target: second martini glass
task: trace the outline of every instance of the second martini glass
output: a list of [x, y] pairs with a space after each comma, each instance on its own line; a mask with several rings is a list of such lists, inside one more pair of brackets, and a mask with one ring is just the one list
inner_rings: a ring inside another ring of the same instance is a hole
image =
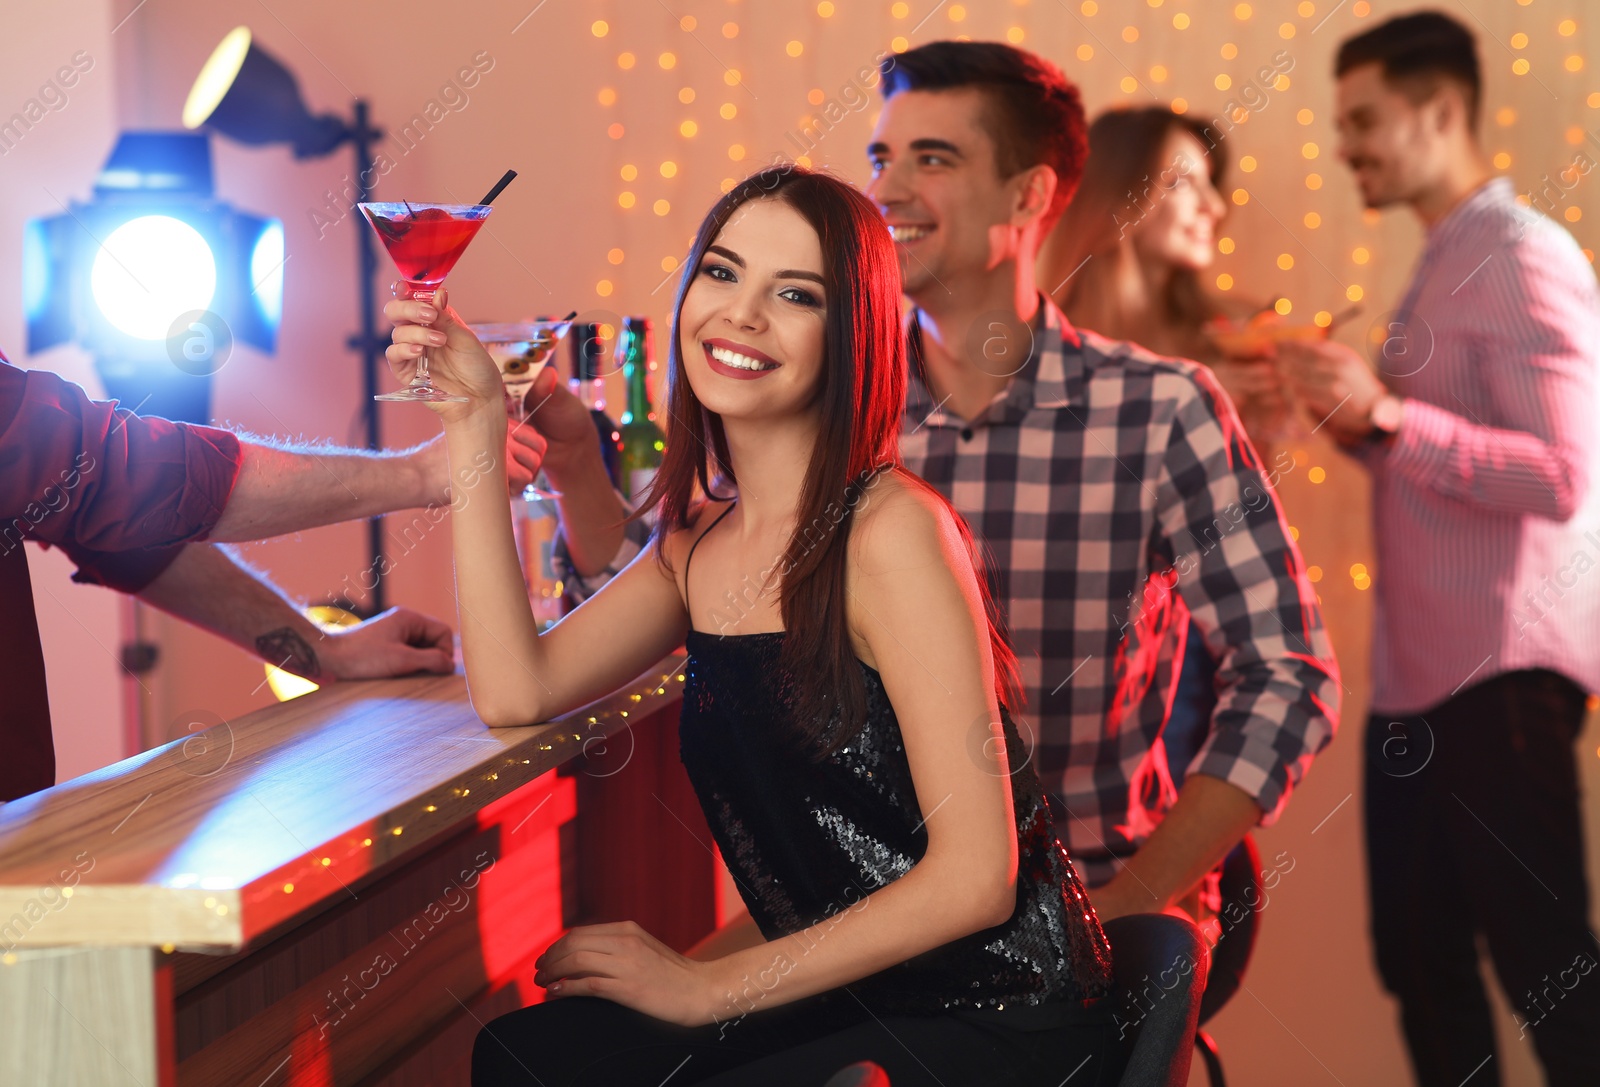
[[[493, 209], [488, 204], [474, 205], [404, 202], [365, 202], [358, 205], [381, 239], [389, 255], [404, 280], [405, 298], [429, 302]], [[466, 397], [451, 394], [430, 383], [428, 368], [428, 356], [426, 346], [417, 361], [417, 368], [410, 384], [404, 390], [376, 395], [376, 400], [430, 403], [467, 401]]]
[[[571, 328], [571, 317], [561, 320], [541, 320], [488, 324], [475, 324], [468, 326], [497, 363], [508, 398], [515, 404], [515, 419], [519, 426], [526, 423], [527, 414], [525, 399], [541, 369], [551, 357], [557, 343]], [[553, 499], [560, 495], [529, 484], [525, 496]]]
[[[543, 472], [512, 501], [513, 533], [531, 607], [540, 632], [547, 630], [562, 617], [564, 587], [553, 566], [555, 538], [560, 521], [557, 493], [537, 486], [544, 478]], [[508, 398], [515, 403], [513, 415], [519, 425], [525, 424], [527, 416], [525, 399], [542, 367], [549, 361], [559, 340], [570, 329], [575, 313], [562, 320], [539, 320], [492, 324], [474, 324], [469, 327], [497, 364]]]

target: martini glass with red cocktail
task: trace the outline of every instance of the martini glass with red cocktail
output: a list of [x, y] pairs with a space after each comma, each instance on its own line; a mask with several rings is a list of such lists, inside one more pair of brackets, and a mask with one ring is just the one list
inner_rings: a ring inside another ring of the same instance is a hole
[[[405, 298], [429, 301], [493, 209], [487, 204], [472, 205], [401, 202], [366, 202], [358, 205], [380, 238], [404, 281]], [[377, 400], [431, 403], [468, 401], [464, 396], [452, 395], [429, 381], [427, 351], [425, 347], [410, 385], [400, 391], [376, 395]]]

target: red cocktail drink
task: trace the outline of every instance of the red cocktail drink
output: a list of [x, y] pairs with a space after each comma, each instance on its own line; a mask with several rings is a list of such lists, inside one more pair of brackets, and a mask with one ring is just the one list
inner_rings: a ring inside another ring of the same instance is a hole
[[[492, 210], [489, 205], [371, 202], [358, 205], [377, 233], [405, 283], [408, 298], [431, 301], [435, 289], [440, 286]], [[377, 395], [378, 400], [426, 402], [465, 401], [465, 397], [453, 396], [431, 384], [428, 375], [426, 350], [418, 360], [417, 370], [410, 385], [402, 391]]]

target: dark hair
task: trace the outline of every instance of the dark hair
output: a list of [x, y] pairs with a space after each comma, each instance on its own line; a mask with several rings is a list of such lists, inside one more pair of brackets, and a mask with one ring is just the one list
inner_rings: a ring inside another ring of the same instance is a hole
[[[1222, 188], [1227, 158], [1219, 145], [1208, 145], [1206, 124], [1178, 114], [1166, 105], [1111, 109], [1098, 116], [1088, 130], [1089, 157], [1078, 194], [1042, 247], [1039, 268], [1041, 285], [1064, 310], [1071, 308], [1074, 295], [1092, 274], [1112, 275], [1104, 259], [1116, 249], [1129, 226], [1143, 218], [1149, 204], [1160, 197], [1161, 180], [1171, 164], [1161, 160], [1173, 132], [1191, 135], [1206, 149], [1208, 172], [1213, 187]], [[1169, 279], [1161, 301], [1170, 322], [1196, 327], [1219, 312], [1193, 269], [1176, 269]], [[1081, 275], [1071, 275], [1092, 255], [1099, 262]], [[1124, 339], [1126, 330], [1103, 329], [1105, 334]]]
[[935, 41], [883, 59], [880, 91], [885, 100], [904, 90], [940, 90], [978, 87], [987, 98], [986, 125], [995, 142], [997, 172], [1005, 179], [1041, 163], [1049, 165], [1058, 177], [1055, 195], [1040, 224], [1047, 232], [1070, 201], [1082, 175], [1087, 152], [1086, 118], [1079, 90], [1051, 61], [1008, 44], [995, 42]]
[[[1000, 632], [998, 616], [965, 521], [935, 489], [901, 468], [899, 442], [907, 376], [905, 340], [900, 323], [900, 262], [878, 208], [848, 182], [792, 163], [753, 173], [719, 199], [702, 221], [683, 267], [674, 305], [669, 354], [667, 405], [671, 425], [662, 464], [633, 517], [657, 506], [658, 518], [652, 543], [664, 568], [666, 534], [689, 527], [698, 493], [720, 500], [712, 481], [723, 479], [737, 486], [721, 418], [700, 404], [687, 378], [679, 331], [683, 301], [710, 247], [738, 209], [754, 199], [781, 199], [815, 228], [822, 248], [826, 313], [823, 337], [823, 373], [816, 400], [819, 430], [797, 504], [796, 527], [779, 561], [784, 671], [796, 679], [793, 708], [800, 739], [821, 759], [851, 740], [866, 720], [866, 688], [849, 635], [846, 588], [847, 544], [856, 504], [879, 471], [895, 471], [901, 482], [935, 496], [950, 511], [972, 555], [989, 624], [997, 696], [1003, 705], [1016, 706], [1007, 694], [1018, 687], [1015, 656]], [[836, 708], [843, 728], [831, 733]]]
[[1467, 27], [1440, 11], [1423, 11], [1394, 18], [1343, 42], [1336, 56], [1335, 76], [1342, 76], [1353, 68], [1370, 63], [1380, 63], [1385, 80], [1400, 89], [1415, 103], [1424, 100], [1436, 91], [1440, 79], [1450, 79], [1465, 88], [1470, 128], [1477, 129], [1482, 82], [1475, 38]]

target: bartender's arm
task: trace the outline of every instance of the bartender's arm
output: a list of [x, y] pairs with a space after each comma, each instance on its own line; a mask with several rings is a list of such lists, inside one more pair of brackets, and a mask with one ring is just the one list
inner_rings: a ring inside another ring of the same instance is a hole
[[[341, 508], [326, 501], [327, 480], [351, 482], [379, 507], [445, 494], [443, 449], [437, 442], [397, 457], [323, 450], [296, 453], [261, 445], [252, 459], [249, 445], [228, 432], [136, 416], [106, 402], [93, 401], [78, 387], [49, 372], [18, 370], [0, 358], [0, 461], [13, 467], [0, 475], [0, 546], [8, 550], [27, 538], [62, 548], [80, 569], [75, 579], [129, 592], [311, 679], [354, 678], [450, 668], [450, 631], [441, 623], [398, 609], [326, 638], [271, 583], [215, 546], [184, 542], [204, 537], [224, 517], [288, 529], [375, 511], [371, 505]], [[242, 493], [236, 485], [241, 463], [253, 463], [250, 486]], [[274, 460], [284, 469], [275, 480], [261, 468]], [[325, 477], [323, 485], [307, 482], [313, 472]]]
[[[419, 671], [447, 673], [453, 670], [452, 634], [448, 625], [407, 609], [394, 608], [359, 625], [328, 633], [309, 621], [284, 593], [227, 548], [191, 543], [140, 595], [146, 602], [210, 631], [284, 669], [314, 680], [371, 678]], [[470, 500], [460, 489], [478, 485], [478, 475], [451, 482], [440, 439], [401, 453], [382, 454], [245, 440], [238, 479], [210, 537], [237, 542], [402, 508]], [[508, 477], [513, 492], [519, 492], [543, 469], [559, 495], [558, 504], [576, 564], [598, 568], [621, 546], [624, 508], [609, 483], [588, 412], [546, 366], [527, 397], [527, 424], [512, 429], [508, 442]]]
[[328, 524], [449, 501], [447, 469], [441, 437], [405, 452], [376, 452], [275, 442], [240, 434], [239, 473], [220, 516], [210, 531], [211, 539], [233, 542], [257, 540]]
[[[405, 451], [372, 451], [278, 441], [240, 434], [239, 475], [209, 538], [224, 542], [245, 542], [405, 509], [430, 506], [439, 507], [462, 500], [479, 479], [475, 472], [458, 481], [449, 480], [442, 435]], [[508, 440], [508, 480], [517, 493], [537, 475], [545, 442], [535, 430], [524, 428], [513, 432]], [[553, 483], [560, 472], [565, 480], [568, 456], [563, 449], [559, 467], [546, 462]], [[582, 487], [582, 477], [574, 470], [571, 477]], [[603, 478], [597, 450], [593, 456]]]
[[262, 573], [251, 568], [230, 549], [217, 545], [187, 544], [157, 578], [137, 594], [142, 600], [219, 636], [285, 670], [323, 684], [331, 680], [376, 678], [418, 672], [448, 673], [454, 670], [452, 632], [446, 624], [406, 608], [392, 608], [358, 625], [327, 632], [310, 621], [295, 604]]

